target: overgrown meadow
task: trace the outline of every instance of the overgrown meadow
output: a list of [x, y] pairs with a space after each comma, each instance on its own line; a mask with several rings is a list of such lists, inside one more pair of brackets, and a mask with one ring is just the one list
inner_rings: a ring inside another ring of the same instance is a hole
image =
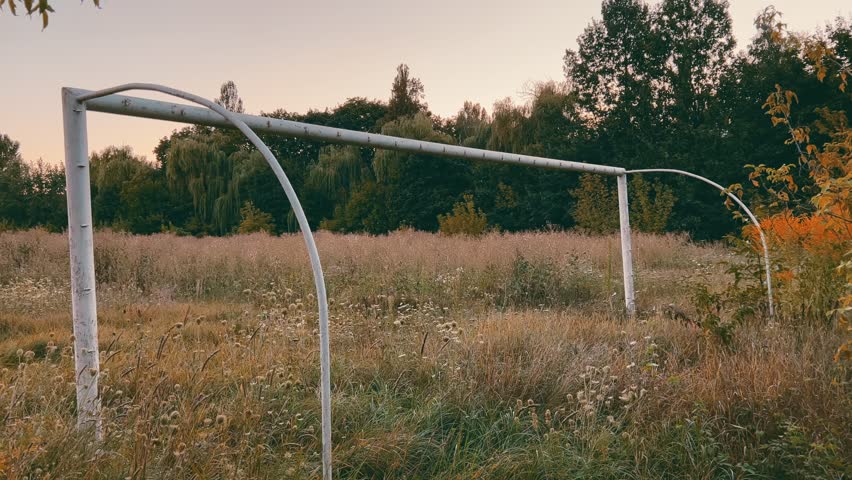
[[[697, 245], [680, 236], [635, 236], [639, 319], [623, 318], [619, 239], [560, 232], [486, 235], [477, 239], [404, 231], [384, 236], [318, 234], [331, 299], [334, 465], [336, 478], [694, 478], [848, 478], [852, 473], [852, 403], [844, 372], [833, 358], [842, 339], [828, 322], [800, 322], [789, 305], [774, 322], [765, 317], [761, 295], [738, 297], [739, 309], [712, 300], [731, 289], [750, 257], [720, 244]], [[0, 234], [0, 478], [317, 478], [320, 474], [319, 365], [316, 303], [302, 238], [259, 234], [214, 238], [142, 236], [103, 232], [95, 235], [105, 436], [100, 445], [74, 430], [75, 402], [66, 236], [37, 231]]]

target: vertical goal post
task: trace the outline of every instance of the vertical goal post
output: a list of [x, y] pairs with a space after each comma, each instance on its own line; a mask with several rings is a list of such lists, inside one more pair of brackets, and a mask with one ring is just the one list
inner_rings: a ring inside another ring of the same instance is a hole
[[[764, 248], [770, 316], [774, 313], [773, 309], [768, 249], [759, 222], [742, 202], [718, 184], [689, 172], [662, 169], [628, 171], [623, 168], [478, 149], [321, 126], [281, 119], [232, 112], [210, 100], [162, 85], [143, 83], [131, 83], [97, 91], [72, 88], [62, 88], [69, 246], [78, 428], [93, 430], [97, 439], [102, 437], [98, 383], [100, 373], [99, 364], [96, 286], [94, 263], [94, 228], [92, 216], [86, 113], [90, 111], [218, 127], [235, 128], [241, 131], [262, 154], [280, 183], [295, 214], [309, 254], [317, 296], [320, 330], [322, 457], [323, 480], [331, 480], [331, 417], [330, 346], [326, 289], [318, 251], [306, 217], [294, 190], [278, 161], [256, 132], [271, 133], [328, 142], [462, 159], [524, 165], [535, 167], [615, 176], [617, 181], [625, 306], [628, 317], [636, 315], [634, 284], [633, 253], [629, 216], [627, 174], [665, 172], [678, 173], [697, 178], [722, 190], [744, 209], [759, 231]], [[159, 92], [195, 103], [201, 107], [127, 96], [117, 94], [129, 90], [141, 90]]]

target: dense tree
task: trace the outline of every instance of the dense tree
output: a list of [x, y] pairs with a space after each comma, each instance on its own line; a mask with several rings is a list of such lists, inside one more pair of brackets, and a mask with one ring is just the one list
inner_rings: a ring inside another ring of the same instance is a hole
[[29, 170], [20, 155], [19, 150], [20, 144], [4, 134], [0, 134], [0, 226], [13, 227], [27, 226], [29, 222], [26, 216], [26, 193], [29, 183]]
[[128, 216], [126, 209], [127, 204], [121, 199], [125, 191], [144, 171], [153, 170], [153, 167], [140, 158], [133, 155], [131, 148], [126, 146], [124, 147], [108, 147], [102, 151], [92, 154], [90, 158], [90, 170], [92, 197], [93, 219], [97, 225], [111, 226], [122, 220], [126, 220]]
[[52, 231], [60, 231], [67, 227], [67, 212], [65, 194], [65, 178], [64, 169], [60, 166], [49, 165], [40, 160], [30, 166], [29, 184], [25, 196], [27, 204], [26, 211], [26, 226], [40, 226]]
[[[438, 215], [451, 210], [452, 206], [470, 187], [470, 162], [424, 155], [381, 150], [376, 153], [373, 163], [373, 169], [378, 184], [384, 188], [383, 199], [387, 202], [384, 206], [389, 218], [393, 219], [392, 227], [406, 226], [424, 230], [436, 231], [438, 227]], [[385, 125], [382, 130], [382, 134], [442, 143], [452, 143], [452, 139], [446, 134], [436, 131], [432, 122], [425, 114], [419, 113], [412, 117], [399, 118]]]
[[732, 35], [732, 24], [726, 0], [664, 0], [655, 13], [653, 23], [659, 39], [661, 50], [668, 54], [663, 71], [666, 83], [662, 96], [667, 116], [673, 125], [698, 125], [705, 119], [704, 115], [711, 107], [720, 78], [730, 61], [735, 42]]
[[427, 107], [424, 98], [424, 87], [421, 81], [417, 78], [411, 76], [409, 67], [405, 64], [400, 64], [397, 68], [397, 73], [393, 83], [385, 121], [391, 121], [404, 116], [410, 116], [422, 111], [426, 111]]
[[233, 81], [227, 81], [220, 87], [220, 96], [215, 99], [216, 103], [233, 112], [240, 113], [244, 113], [243, 102], [238, 93], [238, 89]]

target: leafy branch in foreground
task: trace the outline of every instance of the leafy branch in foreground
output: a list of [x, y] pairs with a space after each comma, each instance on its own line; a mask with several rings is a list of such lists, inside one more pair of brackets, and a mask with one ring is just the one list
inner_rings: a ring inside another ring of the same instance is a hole
[[[799, 163], [773, 167], [765, 165], [749, 165], [752, 171], [749, 176], [752, 186], [762, 189], [761, 209], [770, 214], [761, 224], [785, 266], [778, 274], [780, 286], [789, 285], [808, 299], [798, 310], [803, 314], [808, 310], [815, 317], [821, 316], [835, 322], [846, 339], [837, 352], [837, 362], [846, 365], [852, 360], [852, 295], [842, 293], [852, 291], [852, 275], [849, 262], [843, 260], [852, 254], [852, 131], [845, 111], [826, 107], [815, 109], [816, 119], [809, 124], [801, 125], [794, 120], [792, 110], [800, 101], [796, 93], [777, 84], [775, 90], [769, 95], [763, 106], [773, 125], [785, 128], [789, 135], [784, 143], [795, 146]], [[788, 33], [780, 21], [774, 24], [772, 40], [795, 49], [819, 81], [830, 85], [848, 97], [847, 87], [852, 68], [848, 57], [835, 39], [814, 35]], [[821, 287], [816, 288], [812, 273], [821, 267], [825, 273]], [[806, 310], [805, 305], [813, 305], [813, 298], [824, 297], [818, 308]], [[755, 230], [747, 226], [744, 235], [754, 241]], [[802, 262], [805, 257], [814, 261]]]
[[[43, 29], [47, 27], [49, 22], [49, 14], [56, 12], [47, 0], [0, 0], [0, 11], [3, 10], [4, 5], [8, 5], [9, 10], [11, 14], [17, 16], [18, 4], [22, 4], [28, 16], [32, 16], [34, 14], [40, 15], [42, 19]], [[92, 1], [96, 7], [100, 8], [100, 0], [92, 0]]]

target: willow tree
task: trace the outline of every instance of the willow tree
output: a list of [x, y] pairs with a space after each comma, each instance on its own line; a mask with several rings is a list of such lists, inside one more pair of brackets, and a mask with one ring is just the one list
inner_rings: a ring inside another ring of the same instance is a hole
[[169, 186], [172, 190], [185, 190], [191, 195], [196, 220], [191, 228], [199, 233], [213, 232], [218, 233], [225, 233], [238, 217], [240, 204], [223, 199], [234, 197], [232, 180], [233, 176], [233, 159], [214, 144], [197, 137], [174, 140], [169, 148], [166, 174]]
[[93, 215], [95, 222], [101, 225], [113, 226], [117, 221], [127, 220], [123, 198], [123, 194], [129, 185], [154, 168], [140, 157], [135, 156], [129, 146], [118, 147], [110, 146], [99, 152], [93, 153], [90, 158], [93, 205]]

